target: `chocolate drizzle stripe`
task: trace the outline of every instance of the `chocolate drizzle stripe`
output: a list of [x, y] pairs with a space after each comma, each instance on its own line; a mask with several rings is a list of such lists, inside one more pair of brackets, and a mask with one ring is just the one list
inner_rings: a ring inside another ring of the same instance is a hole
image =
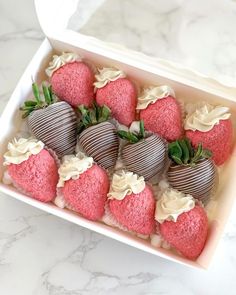
[[[145, 157], [145, 153], [144, 155], [142, 154], [137, 154], [132, 156], [134, 157], [131, 159], [129, 159], [129, 164], [142, 165], [142, 160], [140, 163], [140, 157]], [[151, 153], [150, 155], [146, 156], [146, 161], [157, 161], [162, 160], [165, 155], [165, 151], [164, 153], [160, 153], [160, 154], [156, 156], [155, 154], [153, 157]]]
[[79, 143], [83, 148], [88, 155], [93, 157], [96, 162], [106, 169], [113, 167], [117, 161], [119, 145], [119, 140], [116, 132], [116, 128], [110, 122], [104, 122], [97, 125], [90, 127], [82, 132], [79, 136]]
[[200, 161], [195, 167], [187, 166], [171, 166], [168, 172], [168, 180], [171, 186], [176, 189], [185, 193], [190, 194], [196, 198], [200, 199], [201, 201], [206, 203], [208, 200], [212, 190], [215, 185], [216, 174], [217, 172], [214, 163], [209, 159]]
[[65, 102], [60, 102], [53, 104], [46, 108], [41, 110], [34, 111], [28, 118], [28, 123], [30, 128], [32, 132], [36, 137], [44, 142], [47, 146], [55, 151], [59, 157], [67, 154], [74, 153], [76, 142], [76, 138], [77, 118], [75, 113], [71, 106]]
[[[32, 125], [36, 125], [36, 126], [40, 127], [44, 126], [45, 122], [45, 121], [50, 120], [50, 119], [52, 115], [51, 110], [44, 109], [44, 115], [42, 116], [38, 113], [34, 113], [32, 119]], [[63, 109], [55, 107], [54, 107], [55, 112], [53, 120], [54, 119], [55, 121], [53, 122], [57, 123], [58, 121], [61, 122], [61, 119], [64, 118], [68, 118], [68, 108]], [[73, 110], [69, 110], [71, 116], [75, 117]], [[55, 105], [56, 104], [52, 105], [55, 106]]]
[[142, 176], [147, 180], [151, 178], [156, 175], [159, 176], [163, 171], [165, 167], [166, 161], [166, 146], [162, 139], [156, 135], [152, 135], [147, 138], [135, 144], [128, 144], [123, 148], [122, 155], [125, 165], [127, 169]]
[[[82, 140], [81, 139], [81, 143], [84, 145], [86, 145], [86, 148], [90, 150], [90, 152], [94, 152], [95, 154], [98, 153], [98, 149], [102, 148], [99, 146], [94, 145], [94, 143], [92, 144], [93, 143], [87, 144], [87, 142]], [[110, 148], [112, 145], [111, 140], [113, 140], [113, 137], [107, 137], [105, 141], [104, 142], [103, 138], [100, 137], [100, 140], [104, 143], [102, 144], [107, 145], [106, 148]]]
[[[71, 119], [73, 118], [66, 116], [68, 117], [64, 116], [57, 119], [57, 120], [53, 121], [55, 130], [51, 130], [55, 132], [56, 131], [55, 129], [57, 128], [58, 128], [58, 132], [62, 132], [61, 126], [62, 128], [63, 126], [71, 123]], [[36, 129], [40, 128], [42, 129], [39, 129], [42, 134], [44, 131], [45, 126], [44, 125], [40, 126], [36, 124], [34, 125], [32, 125], [32, 129]], [[54, 120], [54, 118], [52, 119]]]

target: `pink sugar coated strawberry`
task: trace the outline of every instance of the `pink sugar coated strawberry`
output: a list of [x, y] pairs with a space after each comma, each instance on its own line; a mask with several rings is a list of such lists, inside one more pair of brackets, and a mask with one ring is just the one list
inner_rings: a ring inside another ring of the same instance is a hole
[[147, 235], [153, 233], [155, 225], [154, 217], [155, 211], [155, 202], [152, 191], [150, 187], [146, 185], [143, 191], [138, 194], [134, 194], [126, 195], [123, 200], [117, 200], [115, 199], [109, 200], [109, 208], [111, 213], [121, 225], [125, 226], [129, 230], [133, 231], [140, 234]]
[[221, 165], [227, 160], [230, 155], [232, 147], [233, 139], [233, 129], [231, 120], [221, 120], [219, 124], [215, 125], [210, 131], [206, 132], [187, 130], [186, 133], [186, 137], [188, 137], [192, 143], [193, 147], [197, 147], [199, 143], [202, 143], [203, 148], [208, 149], [213, 152], [213, 159], [216, 165]]
[[91, 106], [94, 98], [94, 89], [93, 85], [94, 79], [94, 75], [90, 69], [85, 63], [81, 62], [75, 62], [69, 63], [64, 65], [54, 72], [50, 80], [52, 87], [53, 91], [60, 99], [65, 101], [74, 107], [82, 104], [86, 106]]
[[105, 203], [107, 198], [107, 194], [109, 189], [109, 180], [106, 171], [97, 165], [93, 165], [93, 166], [83, 173], [79, 178], [75, 180], [71, 179], [66, 182], [62, 190], [65, 200], [72, 208], [74, 210], [86, 218], [90, 220], [98, 220], [103, 216]]
[[43, 202], [49, 202], [53, 200], [56, 196], [56, 188], [58, 180], [58, 169], [56, 163], [54, 159], [47, 150], [43, 149], [38, 154], [29, 156], [29, 159], [19, 164], [10, 164], [8, 167], [8, 172], [12, 179], [15, 184], [33, 198]]
[[104, 105], [108, 106], [111, 110], [112, 116], [116, 119], [122, 124], [128, 126], [135, 120], [136, 112], [137, 96], [135, 88], [132, 82], [125, 78], [121, 78], [114, 81], [110, 82], [102, 88], [97, 89], [96, 98], [97, 103], [101, 106]]
[[173, 141], [179, 139], [183, 135], [182, 118], [181, 109], [178, 103], [175, 98], [169, 96], [162, 99], [157, 100], [154, 104], [149, 104], [146, 109], [140, 111], [140, 119], [144, 121], [145, 128], [150, 131], [156, 133], [164, 138], [168, 141]]
[[208, 230], [208, 221], [207, 216], [203, 208], [199, 206], [195, 206], [194, 208], [187, 212], [180, 214], [176, 222], [172, 221], [166, 221], [160, 224], [160, 230], [163, 237], [167, 242], [177, 250], [184, 256], [189, 259], [194, 260], [200, 255], [204, 247], [206, 241]]

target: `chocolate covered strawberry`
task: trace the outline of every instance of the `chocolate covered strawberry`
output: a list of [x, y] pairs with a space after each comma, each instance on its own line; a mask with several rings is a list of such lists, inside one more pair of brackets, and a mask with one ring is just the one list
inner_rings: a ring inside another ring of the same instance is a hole
[[93, 84], [96, 88], [96, 101], [99, 106], [106, 105], [111, 109], [112, 115], [117, 120], [122, 124], [128, 126], [135, 120], [137, 99], [137, 95], [136, 90], [133, 84], [130, 80], [126, 78], [126, 75], [123, 71], [112, 68], [104, 68], [101, 70], [99, 70], [99, 74], [95, 75], [97, 81]]
[[81, 120], [79, 124], [78, 133], [79, 131], [78, 140], [78, 145], [83, 149], [86, 154], [90, 156], [100, 165], [104, 168], [107, 169], [114, 167], [116, 163], [118, 155], [119, 145], [119, 140], [115, 126], [110, 122], [108, 121], [110, 116], [110, 110], [105, 106], [100, 107], [94, 104], [93, 108], [89, 109], [84, 106], [79, 106], [79, 110], [81, 113]]
[[195, 106], [189, 106], [187, 116], [185, 120], [186, 137], [188, 137], [192, 143], [195, 148], [200, 141], [205, 149], [211, 149], [213, 156], [212, 158], [216, 165], [222, 165], [229, 157], [232, 149], [233, 143], [233, 129], [232, 122], [230, 118], [231, 115], [228, 107], [218, 106], [214, 106], [207, 104], [202, 104]]
[[13, 184], [22, 191], [29, 196], [40, 201], [44, 202], [48, 202], [53, 200], [56, 196], [56, 187], [58, 180], [58, 170], [56, 162], [52, 155], [44, 148], [44, 144], [40, 141], [33, 138], [20, 138], [19, 140], [15, 139], [10, 143], [8, 145], [8, 151], [4, 155], [5, 162], [3, 164], [7, 166], [7, 170]]
[[213, 161], [210, 159], [212, 154], [209, 150], [203, 149], [202, 144], [199, 144], [197, 149], [194, 149], [191, 145], [188, 139], [183, 139], [169, 144], [169, 156], [173, 161], [169, 168], [167, 175], [170, 185], [177, 190], [190, 195], [206, 204], [211, 196], [213, 191], [216, 189], [217, 171]]
[[133, 132], [121, 130], [117, 132], [120, 137], [128, 142], [123, 148], [121, 152], [121, 156], [128, 171], [131, 171], [143, 177], [147, 180], [155, 176], [158, 177], [164, 172], [167, 158], [166, 145], [162, 138], [155, 134], [149, 134], [145, 133], [143, 121], [140, 121], [140, 125], [139, 132]]
[[155, 133], [166, 139], [168, 141], [172, 141], [178, 139], [182, 136], [183, 132], [182, 121], [182, 115], [180, 106], [178, 102], [175, 98], [174, 91], [168, 86], [165, 85], [157, 87], [152, 87], [145, 89], [142, 94], [138, 99], [137, 110], [140, 110], [140, 119], [144, 121], [146, 129]]
[[208, 221], [206, 213], [203, 208], [195, 204], [195, 200], [191, 195], [187, 195], [171, 188], [167, 188], [158, 199], [156, 205], [155, 218], [158, 223], [158, 230], [166, 241], [188, 259], [195, 259], [199, 256], [203, 249], [206, 241], [208, 230]]
[[57, 101], [55, 96], [52, 91], [51, 86], [45, 86], [43, 83], [42, 87], [44, 96], [44, 99], [40, 93], [39, 88], [36, 83], [32, 83], [32, 87], [35, 99], [35, 100], [26, 101], [21, 109], [24, 112], [23, 117], [28, 119], [28, 124], [31, 131], [36, 138], [44, 142], [46, 146], [54, 150], [59, 158], [67, 154], [70, 154], [74, 152], [76, 144], [77, 132], [77, 118], [75, 112], [72, 108], [68, 103], [64, 102]]
[[93, 101], [94, 95], [94, 89], [93, 85], [94, 79], [94, 75], [92, 71], [88, 65], [82, 61], [82, 60], [77, 54], [73, 53], [63, 53], [60, 55], [54, 55], [52, 60], [46, 70], [46, 74], [50, 77], [50, 82], [52, 86], [53, 91], [60, 99], [65, 101], [74, 107], [83, 104], [87, 106], [91, 106]]
[[67, 205], [68, 206], [86, 218], [90, 220], [98, 220], [103, 216], [105, 203], [107, 199], [107, 194], [109, 190], [109, 179], [105, 170], [94, 163], [92, 158], [87, 156], [82, 153], [78, 153], [77, 155], [69, 155], [64, 157], [61, 165], [59, 169], [59, 174], [60, 178], [59, 180], [58, 187], [61, 187], [62, 194]]
[[108, 196], [110, 200], [108, 202], [109, 209], [114, 218], [122, 225], [129, 230], [139, 234], [148, 235], [153, 233], [155, 225], [154, 217], [155, 211], [155, 202], [152, 190], [149, 186], [145, 184], [144, 178], [130, 172], [120, 171], [122, 172], [116, 172], [113, 177]]

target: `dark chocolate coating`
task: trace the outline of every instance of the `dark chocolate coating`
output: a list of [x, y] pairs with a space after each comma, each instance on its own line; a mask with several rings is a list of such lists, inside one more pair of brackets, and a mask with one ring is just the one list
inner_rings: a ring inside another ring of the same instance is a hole
[[118, 156], [119, 144], [119, 140], [115, 126], [109, 122], [103, 122], [96, 125], [90, 127], [86, 129], [79, 135], [78, 139], [78, 143], [80, 144], [87, 155], [93, 157], [94, 161], [106, 169], [112, 168], [115, 166]]
[[64, 102], [57, 102], [43, 109], [35, 110], [37, 111], [32, 112], [28, 118], [28, 124], [32, 133], [36, 138], [40, 140], [49, 148], [55, 151], [59, 158], [68, 154], [74, 154], [75, 150], [77, 135], [77, 118], [74, 110], [68, 103]]
[[162, 138], [157, 135], [153, 134], [137, 143], [132, 144], [130, 143], [125, 146], [122, 151], [122, 158], [127, 169], [128, 170], [142, 176], [147, 180], [148, 180], [156, 175], [158, 177], [164, 172], [166, 165], [167, 160], [166, 143], [162, 139]]
[[211, 159], [206, 159], [199, 161], [196, 165], [192, 167], [188, 165], [184, 166], [185, 165], [178, 165], [172, 164], [169, 169], [167, 174], [169, 183], [173, 188], [186, 194], [190, 194], [195, 198], [201, 201], [205, 204], [208, 202], [215, 185], [216, 185], [217, 175], [217, 171], [215, 165]]

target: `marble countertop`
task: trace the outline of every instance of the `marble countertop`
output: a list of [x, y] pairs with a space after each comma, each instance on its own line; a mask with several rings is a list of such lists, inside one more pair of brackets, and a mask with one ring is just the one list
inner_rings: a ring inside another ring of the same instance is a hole
[[[191, 269], [142, 252], [33, 208], [1, 193], [0, 198], [0, 295], [52, 295], [107, 294], [111, 295], [154, 294], [208, 295], [235, 294], [236, 286], [236, 205], [233, 209], [232, 213], [210, 269], [206, 271]], [[236, 1], [231, 0], [155, 0], [125, 0], [80, 0], [79, 13], [72, 17], [70, 25], [84, 33], [114, 42], [118, 42], [145, 53], [165, 58], [184, 64], [227, 83], [236, 82]], [[36, 17], [32, 0], [0, 0], [0, 110], [2, 111], [24, 69], [44, 38]]]

